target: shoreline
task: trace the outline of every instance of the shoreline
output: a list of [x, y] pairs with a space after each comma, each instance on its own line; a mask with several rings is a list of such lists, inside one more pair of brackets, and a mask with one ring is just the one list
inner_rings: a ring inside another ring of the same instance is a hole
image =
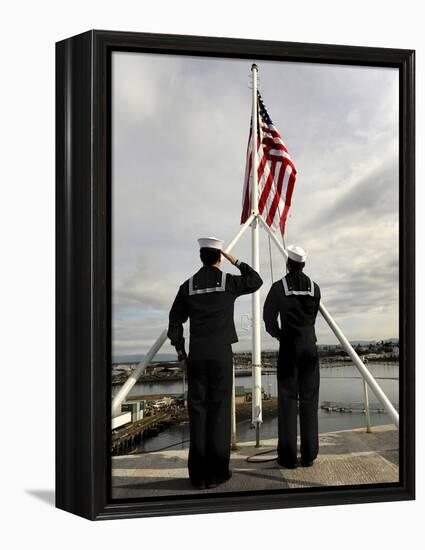
[[[182, 371], [171, 374], [155, 374], [141, 375], [137, 383], [159, 383], [181, 381], [183, 380]], [[334, 368], [352, 366], [354, 365], [350, 359], [345, 360], [332, 360], [328, 361], [320, 360], [320, 369], [325, 368]], [[390, 365], [399, 364], [399, 358], [386, 358], [385, 360], [379, 359], [370, 359], [365, 364], [366, 366], [371, 363], [379, 363], [383, 365]], [[251, 367], [243, 367], [235, 369], [235, 377], [251, 376]], [[122, 385], [127, 380], [128, 376], [124, 374], [123, 375], [113, 376], [111, 382], [111, 386]], [[267, 372], [261, 372], [262, 375], [277, 373], [277, 368], [273, 366], [266, 366]]]

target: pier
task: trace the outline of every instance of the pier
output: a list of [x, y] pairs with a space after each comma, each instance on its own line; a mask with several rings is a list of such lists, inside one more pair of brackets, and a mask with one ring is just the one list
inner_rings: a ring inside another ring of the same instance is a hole
[[[354, 413], [359, 412], [364, 414], [368, 413], [364, 403], [358, 402], [352, 402], [348, 403], [340, 402], [327, 401], [323, 401], [320, 406], [321, 409], [328, 412]], [[385, 409], [377, 405], [368, 407], [369, 413], [380, 413], [385, 414]], [[398, 405], [394, 407], [398, 412]]]
[[393, 425], [373, 426], [371, 433], [367, 433], [364, 428], [331, 432], [320, 434], [320, 449], [319, 454], [313, 466], [309, 468], [299, 467], [291, 470], [280, 467], [276, 461], [264, 462], [255, 462], [259, 459], [277, 457], [275, 452], [253, 458], [256, 453], [268, 450], [273, 451], [278, 443], [276, 439], [263, 440], [261, 448], [255, 448], [255, 441], [238, 442], [238, 449], [231, 453], [230, 467], [233, 472], [232, 478], [227, 482], [213, 489], [197, 490], [192, 488], [188, 477], [187, 466], [188, 449], [182, 449], [177, 446], [172, 449], [156, 452], [112, 457], [112, 497], [126, 499], [165, 496], [253, 491], [351, 485], [364, 485], [382, 483], [397, 483], [399, 479], [399, 450], [398, 429]]
[[135, 446], [139, 442], [146, 437], [154, 435], [165, 429], [171, 424], [183, 420], [187, 420], [187, 413], [184, 411], [176, 413], [165, 412], [146, 417], [140, 420], [127, 425], [112, 433], [111, 444], [111, 451], [113, 455], [120, 454], [131, 451]]
[[[122, 426], [112, 432], [111, 445], [111, 451], [113, 455], [130, 454], [138, 443], [147, 438], [156, 435], [167, 428], [171, 425], [184, 421], [188, 421], [188, 410], [183, 407], [172, 411], [168, 410], [161, 412], [157, 412], [138, 421], [129, 423]], [[236, 404], [236, 416], [237, 420], [248, 419], [251, 415], [251, 401]], [[277, 398], [270, 398], [263, 402], [263, 412], [265, 417], [274, 417], [277, 413]], [[160, 399], [163, 395], [161, 394], [146, 396], [133, 396], [134, 401], [138, 401], [149, 398], [154, 399]]]

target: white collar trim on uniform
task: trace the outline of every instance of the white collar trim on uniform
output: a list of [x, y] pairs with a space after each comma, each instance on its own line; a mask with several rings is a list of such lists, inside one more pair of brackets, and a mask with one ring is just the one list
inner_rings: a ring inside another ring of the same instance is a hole
[[285, 294], [286, 296], [293, 295], [307, 295], [314, 296], [314, 284], [312, 280], [306, 275], [307, 279], [309, 280], [310, 290], [303, 291], [299, 290], [289, 290], [287, 282], [286, 277], [283, 277], [282, 280], [283, 285]]
[[201, 294], [208, 293], [216, 292], [225, 291], [226, 281], [226, 274], [222, 272], [221, 273], [221, 283], [217, 282], [217, 285], [214, 287], [209, 287], [200, 289], [194, 288], [193, 279], [193, 275], [189, 280], [189, 295]]

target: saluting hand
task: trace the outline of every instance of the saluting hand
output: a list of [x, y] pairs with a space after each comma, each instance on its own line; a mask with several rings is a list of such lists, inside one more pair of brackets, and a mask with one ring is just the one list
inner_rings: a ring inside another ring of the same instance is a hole
[[222, 250], [221, 249], [221, 254], [231, 263], [234, 265], [237, 260], [235, 257], [227, 253]]

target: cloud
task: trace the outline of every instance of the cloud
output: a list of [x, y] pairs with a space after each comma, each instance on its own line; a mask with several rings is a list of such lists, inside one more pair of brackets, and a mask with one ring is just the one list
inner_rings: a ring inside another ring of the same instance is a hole
[[[200, 267], [197, 243], [198, 236], [214, 235], [228, 241], [238, 232], [250, 112], [249, 61], [116, 52], [113, 56], [113, 75], [112, 220], [114, 347], [122, 353], [145, 353], [168, 320], [168, 312], [179, 285]], [[349, 337], [369, 339], [396, 336], [398, 312], [398, 76], [394, 69], [264, 61], [260, 63], [260, 83], [263, 99], [292, 156], [298, 172], [285, 242], [299, 242], [310, 252], [306, 269], [321, 286], [323, 300]], [[284, 266], [279, 253], [263, 231], [260, 236], [261, 273], [264, 281], [260, 296], [263, 302], [272, 281], [270, 255], [274, 281], [283, 276]], [[240, 339], [235, 349], [249, 348], [252, 335], [241, 327], [241, 319], [252, 313], [250, 297], [242, 297], [235, 304], [235, 320]], [[252, 253], [249, 231], [236, 245], [233, 254], [249, 262]], [[319, 338], [332, 338], [327, 328], [318, 320]], [[264, 346], [273, 347], [276, 343], [263, 333]], [[224, 271], [238, 272], [228, 264], [223, 264]]]
[[376, 220], [388, 215], [393, 218], [398, 184], [398, 172], [393, 159], [384, 159], [383, 164], [376, 169], [370, 171], [350, 186], [328, 206], [325, 205], [318, 215], [306, 223], [316, 226], [326, 226], [327, 230], [331, 230], [335, 225], [348, 224], [357, 226], [372, 217]]

